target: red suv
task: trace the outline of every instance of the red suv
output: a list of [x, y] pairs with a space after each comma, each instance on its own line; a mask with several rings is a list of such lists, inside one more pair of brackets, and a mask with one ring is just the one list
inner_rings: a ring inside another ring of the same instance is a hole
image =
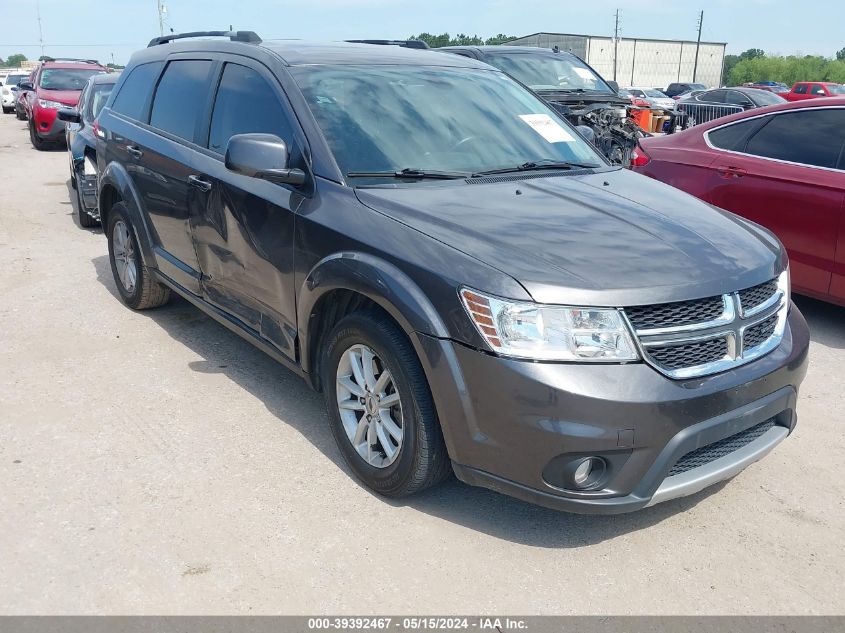
[[58, 109], [65, 106], [75, 106], [78, 102], [80, 94], [90, 76], [109, 71], [94, 60], [48, 59], [43, 62], [36, 71], [31, 85], [27, 82], [22, 82], [21, 89], [28, 89], [33, 92], [28, 100], [29, 131], [32, 144], [36, 149], [44, 149], [45, 144], [64, 141], [65, 123], [57, 118]]

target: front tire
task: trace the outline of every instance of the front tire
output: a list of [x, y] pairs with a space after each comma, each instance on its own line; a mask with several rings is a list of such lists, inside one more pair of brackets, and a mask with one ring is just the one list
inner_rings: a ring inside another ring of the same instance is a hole
[[38, 151], [42, 151], [46, 149], [47, 143], [38, 137], [38, 135], [35, 130], [34, 123], [30, 120], [29, 127], [29, 132], [32, 146]]
[[2, 109], [4, 114], [10, 114], [13, 110], [14, 108], [5, 107], [5, 105]]
[[153, 279], [151, 271], [146, 267], [125, 204], [121, 202], [113, 206], [108, 215], [108, 228], [107, 233], [109, 257], [114, 279], [123, 302], [132, 309], [141, 310], [158, 307], [167, 303], [170, 297], [170, 289]]
[[382, 312], [374, 310], [348, 315], [333, 328], [322, 351], [322, 380], [333, 434], [344, 459], [359, 479], [376, 493], [395, 498], [405, 497], [433, 486], [445, 479], [452, 472], [435, 407], [424, 372], [413, 348], [405, 335], [391, 319]]

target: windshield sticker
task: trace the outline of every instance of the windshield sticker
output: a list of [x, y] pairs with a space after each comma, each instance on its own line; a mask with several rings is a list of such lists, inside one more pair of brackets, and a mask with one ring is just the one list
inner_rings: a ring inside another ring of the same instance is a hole
[[550, 143], [569, 142], [574, 142], [575, 138], [563, 127], [556, 121], [546, 114], [528, 114], [519, 116], [523, 121]]
[[595, 81], [596, 77], [591, 71], [585, 68], [574, 67], [574, 71], [583, 79]]

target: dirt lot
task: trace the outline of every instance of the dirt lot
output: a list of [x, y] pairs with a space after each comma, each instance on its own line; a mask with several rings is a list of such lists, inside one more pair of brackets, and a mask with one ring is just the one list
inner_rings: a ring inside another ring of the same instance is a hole
[[0, 490], [0, 613], [253, 613], [545, 613], [831, 614], [843, 612], [845, 555], [845, 310], [798, 298], [813, 331], [810, 371], [800, 398], [798, 430], [769, 457], [717, 489], [630, 515], [599, 518], [560, 514], [454, 482], [404, 503], [388, 502], [367, 492], [349, 476], [331, 437], [321, 399], [294, 376], [180, 299], [154, 312], [134, 313], [117, 300], [102, 232], [81, 229], [74, 219], [66, 151], [38, 152], [31, 148], [23, 124], [6, 115], [0, 118]]

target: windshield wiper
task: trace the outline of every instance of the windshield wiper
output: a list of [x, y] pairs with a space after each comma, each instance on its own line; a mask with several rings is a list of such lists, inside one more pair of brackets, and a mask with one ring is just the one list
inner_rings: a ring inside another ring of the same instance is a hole
[[509, 167], [480, 171], [473, 174], [472, 177], [518, 172], [540, 170], [564, 170], [576, 168], [598, 168], [602, 166], [598, 164], [570, 162], [566, 161], [542, 161], [536, 162], [530, 161], [520, 165]]
[[472, 175], [467, 172], [455, 172], [426, 170], [414, 168], [406, 168], [398, 171], [348, 172], [345, 176], [353, 178], [386, 178], [409, 179], [439, 179], [443, 180], [467, 178]]

